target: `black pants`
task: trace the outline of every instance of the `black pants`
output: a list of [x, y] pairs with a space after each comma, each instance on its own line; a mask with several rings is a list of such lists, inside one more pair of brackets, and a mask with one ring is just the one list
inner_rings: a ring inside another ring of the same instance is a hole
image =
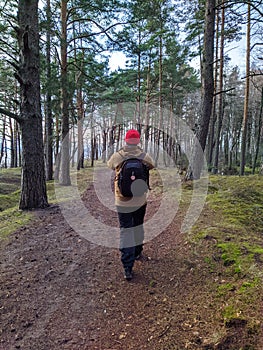
[[146, 204], [139, 208], [127, 208], [124, 213], [123, 207], [117, 207], [118, 214], [120, 227], [120, 242], [121, 260], [124, 267], [132, 268], [134, 263], [135, 257], [139, 255], [143, 251], [144, 230], [143, 226], [144, 218], [146, 210]]

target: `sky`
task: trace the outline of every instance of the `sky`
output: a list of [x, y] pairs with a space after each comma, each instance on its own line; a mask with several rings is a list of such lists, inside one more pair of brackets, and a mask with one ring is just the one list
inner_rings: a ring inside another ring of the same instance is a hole
[[[246, 49], [245, 36], [243, 36], [242, 40], [238, 42], [231, 44], [231, 46], [225, 49], [225, 53], [226, 53], [230, 56], [231, 60], [230, 65], [233, 66], [239, 66], [241, 72], [245, 72], [245, 61]], [[121, 52], [114, 52], [110, 55], [109, 62], [110, 70], [113, 71], [118, 70], [118, 68], [125, 68], [126, 64], [126, 55]], [[190, 63], [191, 66], [197, 70], [201, 69], [200, 68], [200, 65], [199, 58], [197, 58], [191, 62]], [[43, 1], [45, 0], [39, 0], [39, 7], [43, 9]]]
[[[231, 59], [230, 65], [233, 66], [239, 66], [241, 72], [245, 71], [245, 64], [246, 46], [246, 42], [245, 35], [239, 42], [232, 43], [232, 44], [227, 46], [225, 49], [225, 54], [229, 54], [228, 55]], [[109, 61], [109, 65], [112, 72], [113, 71], [118, 70], [118, 68], [125, 68], [126, 60], [126, 55], [121, 52], [113, 52], [110, 57]], [[199, 59], [197, 56], [197, 58], [193, 60], [190, 64], [191, 66], [197, 70], [199, 70]]]

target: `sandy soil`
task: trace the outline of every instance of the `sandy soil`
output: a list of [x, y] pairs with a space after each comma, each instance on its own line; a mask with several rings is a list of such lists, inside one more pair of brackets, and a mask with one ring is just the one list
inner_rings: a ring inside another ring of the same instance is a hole
[[[0, 328], [0, 350], [22, 349], [27, 350], [78, 350], [133, 350], [234, 349], [262, 349], [261, 334], [248, 332], [246, 322], [234, 322], [226, 327], [220, 316], [220, 309], [217, 301], [213, 300], [211, 290], [214, 277], [207, 268], [200, 254], [194, 253], [186, 239], [179, 231], [181, 219], [180, 213], [163, 233], [145, 245], [144, 254], [150, 259], [136, 262], [134, 269], [135, 275], [133, 281], [127, 282], [124, 278], [118, 249], [107, 248], [91, 243], [75, 233], [65, 220], [58, 206], [51, 206], [45, 210], [35, 211], [36, 219], [34, 223], [15, 232], [6, 240], [1, 241], [0, 276], [1, 289], [0, 296], [1, 323]], [[116, 216], [108, 214], [98, 203], [95, 192], [91, 186], [84, 195], [83, 199], [92, 213], [99, 213], [114, 226], [118, 225]], [[147, 217], [151, 216], [159, 205], [157, 198], [148, 204]], [[205, 244], [210, 245], [209, 239]]]

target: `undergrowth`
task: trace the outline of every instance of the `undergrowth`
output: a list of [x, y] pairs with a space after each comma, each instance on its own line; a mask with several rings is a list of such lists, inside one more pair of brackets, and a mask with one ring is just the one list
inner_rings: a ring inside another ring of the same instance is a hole
[[21, 168], [13, 168], [11, 169], [1, 169], [0, 174], [0, 238], [3, 238], [17, 229], [26, 224], [30, 221], [31, 215], [18, 209], [19, 199], [20, 195], [21, 177]]
[[205, 256], [204, 262], [214, 276], [214, 282], [211, 287], [221, 306], [221, 315], [226, 325], [234, 319], [244, 319], [250, 323], [250, 327], [259, 327], [260, 310], [258, 310], [263, 293], [262, 289], [263, 245], [263, 201], [262, 176], [248, 176], [244, 177], [234, 176], [210, 176], [210, 186], [213, 191], [208, 191], [207, 202], [202, 214], [189, 236], [193, 244], [199, 246]]
[[[0, 239], [5, 237], [16, 230], [30, 222], [33, 218], [32, 212], [19, 210], [19, 204], [21, 181], [21, 169], [19, 168], [0, 169]], [[71, 171], [71, 175], [75, 177], [78, 189], [80, 194], [89, 186], [93, 178], [93, 168], [87, 167], [77, 172], [76, 170]], [[55, 190], [55, 184], [53, 180], [47, 182], [47, 191], [49, 204], [53, 204], [58, 203], [59, 200], [63, 200], [63, 198], [57, 198]]]

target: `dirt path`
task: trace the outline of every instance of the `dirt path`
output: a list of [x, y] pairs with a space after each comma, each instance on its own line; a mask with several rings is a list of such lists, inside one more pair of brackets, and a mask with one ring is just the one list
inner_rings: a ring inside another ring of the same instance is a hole
[[[189, 257], [189, 247], [183, 236], [179, 234], [180, 216], [159, 236], [145, 245], [145, 254], [151, 258], [147, 261], [136, 262], [134, 279], [130, 282], [124, 280], [118, 250], [95, 245], [79, 236], [66, 222], [58, 207], [53, 206], [45, 210], [36, 212], [37, 219], [34, 225], [22, 229], [11, 235], [9, 240], [2, 241], [0, 248], [1, 252], [0, 276], [1, 290], [0, 294], [1, 306], [0, 350], [24, 349], [43, 350], [96, 350], [132, 350], [235, 349], [243, 349], [249, 345], [251, 349], [261, 349], [258, 338], [252, 335], [248, 340], [244, 325], [237, 325], [232, 329], [226, 329], [222, 323], [218, 322], [219, 307], [213, 302], [209, 288], [210, 273], [205, 269], [202, 261], [196, 256]], [[87, 206], [96, 212], [100, 209], [91, 204], [96, 202], [92, 187], [84, 197]], [[152, 201], [148, 206], [148, 217], [158, 205], [158, 201]], [[112, 223], [117, 226], [117, 218], [111, 216]], [[107, 219], [107, 213], [101, 210], [101, 214]]]

